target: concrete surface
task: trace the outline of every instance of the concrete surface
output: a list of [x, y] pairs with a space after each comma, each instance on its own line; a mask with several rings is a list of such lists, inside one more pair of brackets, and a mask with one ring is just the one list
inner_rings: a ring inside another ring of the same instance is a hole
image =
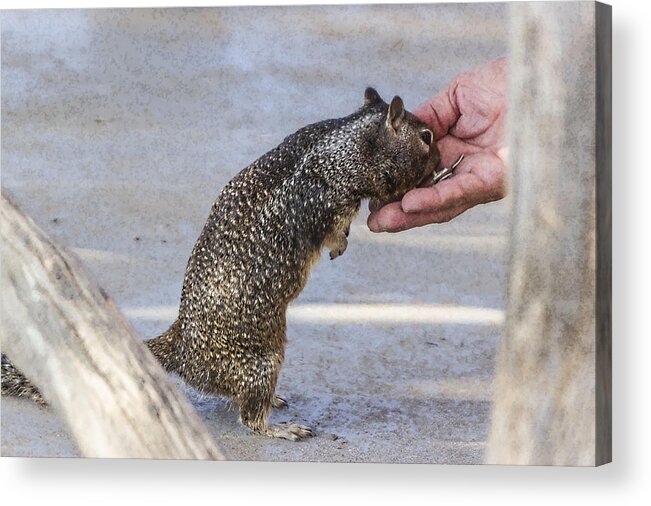
[[[505, 6], [497, 4], [388, 6], [137, 10], [2, 11], [2, 184], [29, 215], [61, 244], [75, 252], [122, 309], [143, 339], [161, 333], [174, 318], [187, 258], [220, 188], [239, 170], [304, 124], [349, 113], [361, 105], [365, 86], [374, 85], [385, 99], [399, 93], [410, 110], [435, 92], [460, 71], [506, 53]], [[314, 426], [319, 434], [310, 441], [295, 443], [254, 436], [239, 424], [225, 401], [187, 392], [230, 459], [255, 460], [480, 463], [489, 422], [492, 372], [504, 301], [507, 203], [502, 202], [473, 209], [453, 222], [392, 235], [375, 235], [366, 230], [366, 207], [352, 226], [349, 248], [342, 258], [318, 263], [304, 292], [290, 309], [287, 357], [277, 390], [290, 401], [290, 410], [273, 413], [272, 420], [294, 420]], [[23, 400], [2, 398], [2, 456], [75, 456], [78, 452], [57, 415]]]

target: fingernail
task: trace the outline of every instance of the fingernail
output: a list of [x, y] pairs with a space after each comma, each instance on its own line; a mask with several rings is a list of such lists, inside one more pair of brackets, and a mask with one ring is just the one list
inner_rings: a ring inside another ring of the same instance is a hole
[[401, 207], [402, 211], [408, 214], [417, 211], [417, 208], [411, 202], [411, 198], [405, 196], [402, 201], [401, 203]]

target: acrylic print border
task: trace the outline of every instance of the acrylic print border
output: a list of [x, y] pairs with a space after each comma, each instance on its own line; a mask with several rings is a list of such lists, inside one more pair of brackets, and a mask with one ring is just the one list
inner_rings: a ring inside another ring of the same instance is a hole
[[595, 7], [596, 51], [596, 230], [597, 234], [596, 303], [596, 449], [595, 464], [601, 465], [612, 461], [612, 218], [612, 6], [597, 2]]

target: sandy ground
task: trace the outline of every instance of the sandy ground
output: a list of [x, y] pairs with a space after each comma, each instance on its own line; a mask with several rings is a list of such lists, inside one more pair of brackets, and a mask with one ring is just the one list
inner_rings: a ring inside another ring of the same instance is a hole
[[[373, 84], [386, 99], [400, 93], [409, 109], [439, 90], [455, 73], [506, 53], [503, 5], [441, 4], [420, 6], [59, 11], [2, 12], [2, 187], [12, 192], [20, 206], [64, 246], [75, 252], [118, 304], [143, 339], [161, 333], [174, 318], [187, 258], [220, 188], [242, 168], [304, 124], [349, 113], [361, 105], [364, 87]], [[319, 434], [310, 441], [294, 443], [251, 435], [224, 401], [186, 392], [230, 459], [253, 460], [480, 463], [489, 423], [493, 362], [503, 316], [508, 202], [479, 207], [448, 224], [391, 235], [374, 235], [365, 227], [366, 208], [353, 225], [348, 252], [334, 262], [320, 261], [290, 312], [287, 357], [277, 390], [291, 402], [289, 410], [273, 413], [272, 421], [294, 420], [314, 426]], [[73, 456], [79, 453], [58, 416], [23, 400], [2, 398], [2, 456]]]

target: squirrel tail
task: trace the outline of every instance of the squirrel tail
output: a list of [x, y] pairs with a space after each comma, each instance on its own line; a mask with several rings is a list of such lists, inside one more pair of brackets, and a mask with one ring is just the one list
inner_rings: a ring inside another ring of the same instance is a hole
[[4, 395], [27, 398], [41, 405], [45, 405], [46, 403], [40, 392], [27, 378], [24, 374], [13, 365], [5, 354], [1, 354], [1, 393]]
[[[18, 368], [17, 369], [5, 354], [1, 354], [1, 391], [2, 395], [26, 398], [30, 399], [41, 405], [47, 404], [42, 395], [39, 391]], [[176, 342], [177, 336], [180, 330], [180, 324], [177, 319], [169, 329], [157, 338], [145, 341], [146, 345], [165, 369], [171, 372], [176, 372], [178, 367], [178, 361], [176, 357]]]
[[170, 326], [170, 328], [158, 337], [144, 341], [144, 343], [149, 349], [165, 370], [172, 372], [178, 372], [178, 366], [177, 347], [178, 337], [180, 333], [180, 323], [178, 319]]

